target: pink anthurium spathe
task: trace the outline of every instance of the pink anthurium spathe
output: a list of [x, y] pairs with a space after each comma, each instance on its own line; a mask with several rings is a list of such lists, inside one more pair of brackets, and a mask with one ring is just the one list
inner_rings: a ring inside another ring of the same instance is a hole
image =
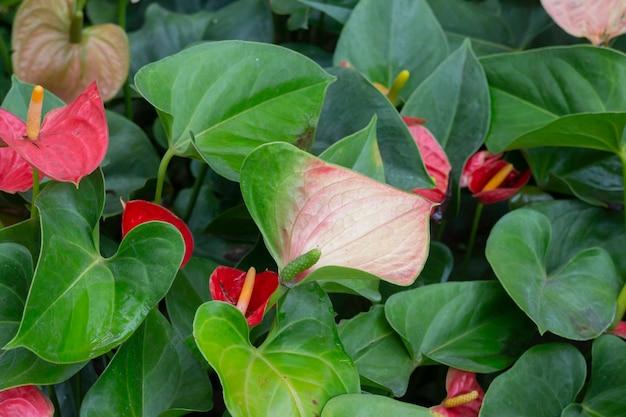
[[440, 405], [431, 408], [431, 413], [437, 417], [478, 417], [484, 396], [484, 391], [477, 382], [475, 373], [461, 370], [449, 367], [446, 379], [446, 386], [447, 396]]
[[98, 167], [104, 158], [108, 145], [108, 126], [102, 101], [96, 84], [92, 83], [74, 102], [67, 106], [51, 110], [46, 116], [40, 128], [43, 89], [39, 86], [35, 87], [29, 108], [29, 115], [26, 122], [4, 109], [0, 109], [0, 135], [6, 144], [32, 166], [51, 179], [64, 182], [71, 182], [78, 185], [80, 179], [88, 175]]
[[625, 340], [626, 340], [626, 321], [620, 321], [617, 325], [613, 330], [609, 331], [609, 333], [617, 336]]
[[11, 193], [20, 192], [25, 192], [33, 187], [33, 182], [32, 167], [12, 149], [8, 147], [0, 148], [0, 191]]
[[[295, 276], [296, 283], [326, 267], [340, 267], [358, 270], [399, 285], [411, 285], [421, 270], [427, 257], [429, 245], [429, 218], [433, 203], [412, 193], [399, 190], [350, 170], [323, 161], [288, 144], [277, 142], [260, 146], [247, 157], [241, 170], [241, 187], [245, 202], [252, 216], [262, 232], [268, 249], [276, 261], [280, 272], [293, 261], [312, 251], [322, 253], [314, 264]], [[268, 171], [269, 165], [278, 169]]]
[[223, 301], [236, 306], [246, 318], [247, 322], [249, 326], [255, 326], [261, 322], [265, 313], [268, 308], [269, 299], [278, 287], [279, 283], [278, 273], [270, 271], [265, 271], [257, 274], [255, 269], [251, 268], [246, 272], [234, 268], [223, 266], [218, 266], [211, 275], [209, 281], [209, 287], [212, 299], [218, 301]]
[[39, 389], [32, 385], [28, 385], [0, 391], [0, 417], [52, 417], [54, 413], [54, 407], [50, 401]]
[[[434, 203], [443, 204], [448, 196], [449, 178], [451, 170], [451, 166], [449, 161], [445, 152], [429, 130], [424, 125], [425, 121], [419, 118], [403, 116], [403, 120], [407, 125], [418, 147], [428, 174], [434, 179], [436, 186], [434, 189], [416, 189], [412, 191]], [[433, 208], [432, 217], [441, 219], [442, 214], [437, 209], [439, 206]]]
[[460, 187], [468, 187], [474, 197], [478, 198], [481, 203], [486, 204], [490, 204], [509, 199], [527, 184], [531, 176], [531, 171], [527, 170], [522, 173], [514, 169], [513, 165], [506, 161], [502, 160], [502, 154], [493, 154], [488, 151], [484, 150], [476, 153], [468, 160], [463, 170], [460, 182]]
[[126, 80], [130, 66], [130, 52], [128, 39], [125, 32], [120, 26], [113, 24], [93, 25], [83, 29], [83, 12], [76, 9], [76, 0], [23, 0], [14, 18], [12, 29], [12, 58], [14, 73], [23, 81], [41, 85], [68, 103], [72, 101], [92, 82], [97, 81], [104, 101], [108, 101], [115, 96]]
[[626, 2], [622, 0], [541, 0], [544, 9], [563, 30], [575, 37], [585, 37], [594, 45], [605, 45], [613, 38], [626, 33]]

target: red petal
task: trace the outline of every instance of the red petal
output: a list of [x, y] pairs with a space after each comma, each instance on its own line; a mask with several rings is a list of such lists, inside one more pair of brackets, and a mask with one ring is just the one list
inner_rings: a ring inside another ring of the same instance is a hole
[[527, 169], [524, 173], [520, 173], [514, 169], [508, 176], [500, 187], [490, 191], [478, 192], [472, 195], [477, 198], [484, 204], [491, 204], [510, 199], [513, 196], [522, 188], [527, 184], [531, 176], [531, 171]]
[[484, 166], [485, 165], [489, 165], [502, 158], [502, 153], [494, 154], [488, 151], [484, 150], [476, 153], [470, 157], [466, 163], [461, 176], [460, 183], [460, 187], [468, 187], [470, 180], [470, 178], [476, 170]]
[[0, 391], [0, 416], [5, 417], [51, 417], [54, 413], [54, 407], [45, 395], [34, 386], [30, 385]]
[[70, 182], [78, 185], [80, 179], [94, 171], [100, 164], [104, 158], [108, 144], [108, 128], [102, 100], [95, 83], [92, 83], [74, 102], [65, 107], [54, 109], [47, 114], [42, 125], [39, 137], [33, 140], [25, 139], [20, 136], [3, 137], [6, 143], [16, 151], [33, 166], [40, 170], [45, 175], [57, 181]]
[[450, 408], [446, 408], [441, 405], [432, 407], [433, 410], [447, 417], [478, 417], [484, 396], [484, 391], [477, 382], [475, 373], [461, 370], [449, 367], [446, 379], [446, 384], [447, 398], [452, 398], [475, 391], [478, 391], [478, 398], [466, 404]]
[[26, 191], [33, 187], [32, 167], [20, 156], [11, 148], [0, 148], [0, 190], [10, 193], [21, 192]]
[[616, 327], [610, 333], [626, 340], [626, 322], [624, 321], [620, 321]]
[[147, 201], [139, 200], [134, 200], [125, 204], [122, 216], [122, 236], [124, 236], [132, 229], [140, 224], [151, 221], [164, 221], [176, 227], [182, 235], [185, 243], [185, 254], [180, 266], [180, 268], [184, 267], [190, 258], [192, 254], [194, 246], [194, 242], [192, 234], [188, 227], [183, 220], [178, 217], [170, 211], [159, 205]]

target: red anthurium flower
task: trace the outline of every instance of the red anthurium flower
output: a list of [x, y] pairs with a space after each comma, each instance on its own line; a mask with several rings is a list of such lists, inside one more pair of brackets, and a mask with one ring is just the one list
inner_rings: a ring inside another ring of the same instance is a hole
[[619, 337], [626, 340], [626, 321], [620, 321], [617, 325], [610, 333]]
[[12, 149], [7, 147], [0, 148], [0, 190], [8, 193], [23, 192], [29, 190], [33, 185], [32, 167]]
[[185, 243], [185, 254], [180, 266], [182, 269], [191, 257], [194, 246], [194, 240], [190, 230], [184, 221], [167, 209], [157, 204], [141, 200], [133, 200], [123, 204], [124, 208], [122, 216], [122, 236], [124, 236], [132, 229], [140, 224], [152, 221], [164, 221], [176, 227], [182, 235]]
[[26, 123], [8, 111], [0, 109], [0, 136], [8, 146], [16, 152], [33, 167], [37, 169], [44, 175], [58, 181], [71, 182], [78, 185], [80, 179], [94, 171], [104, 159], [108, 144], [108, 129], [103, 104], [96, 84], [92, 83], [74, 102], [65, 107], [54, 109], [48, 113], [40, 127], [43, 98], [43, 88], [36, 86], [33, 92]]
[[[430, 176], [435, 180], [436, 188], [432, 189], [416, 189], [412, 191], [432, 202], [441, 204], [446, 200], [449, 184], [449, 176], [452, 169], [446, 154], [429, 130], [423, 126], [424, 120], [419, 118], [402, 116], [407, 125], [419, 149], [427, 171]], [[437, 206], [432, 208], [431, 217], [438, 219], [443, 215]]]
[[224, 301], [236, 306], [245, 316], [249, 326], [254, 326], [260, 323], [265, 313], [270, 296], [274, 293], [278, 286], [279, 280], [278, 274], [268, 271], [257, 274], [254, 268], [250, 268], [247, 273], [237, 269], [224, 266], [220, 266], [214, 270], [210, 277], [209, 287], [213, 300]]
[[52, 417], [54, 413], [54, 407], [47, 397], [38, 389], [34, 386], [30, 385], [0, 391], [0, 417]]
[[447, 396], [440, 405], [431, 408], [431, 412], [437, 417], [477, 417], [479, 413], [485, 393], [477, 382], [475, 373], [460, 370], [453, 368], [449, 368], [446, 379], [446, 386]]
[[529, 181], [531, 174], [531, 170], [526, 170], [523, 174], [514, 169], [513, 165], [501, 159], [503, 154], [493, 154], [488, 151], [479, 151], [468, 160], [463, 171], [460, 182], [461, 187], [467, 186], [476, 198], [477, 198], [484, 204], [490, 204], [509, 199], [519, 191]]

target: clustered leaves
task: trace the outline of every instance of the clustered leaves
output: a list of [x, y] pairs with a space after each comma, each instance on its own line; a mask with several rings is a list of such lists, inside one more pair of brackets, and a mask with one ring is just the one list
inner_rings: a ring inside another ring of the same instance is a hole
[[409, 0], [238, 0], [186, 2], [75, 2], [71, 0], [25, 0], [9, 8], [0, 33], [13, 52], [2, 61], [0, 135], [0, 416], [170, 416], [194, 413], [209, 416], [315, 416], [326, 417], [398, 415], [416, 417], [618, 416], [626, 409], [626, 256], [624, 177], [626, 160], [626, 55], [624, 2]]

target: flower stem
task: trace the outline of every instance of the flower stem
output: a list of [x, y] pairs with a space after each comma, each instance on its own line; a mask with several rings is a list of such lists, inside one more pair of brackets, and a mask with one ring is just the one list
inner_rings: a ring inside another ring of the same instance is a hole
[[197, 201], [203, 183], [205, 178], [208, 171], [208, 164], [204, 163], [201, 167], [195, 180], [192, 190], [190, 198], [188, 202], [186, 210], [183, 217], [182, 216], [183, 221], [188, 222], [189, 218], [190, 218]]
[[474, 218], [470, 235], [470, 239], [468, 243], [467, 251], [464, 259], [463, 266], [463, 276], [466, 277], [475, 242], [476, 237], [481, 215], [484, 205], [482, 202], [478, 202], [475, 212]]
[[165, 179], [169, 163], [174, 155], [173, 149], [169, 148], [168, 149], [163, 156], [160, 163], [157, 176], [157, 181], [156, 185], [155, 198], [154, 203], [161, 205], [162, 193]]
[[38, 197], [40, 185], [40, 178], [39, 171], [34, 167], [32, 171], [33, 181], [32, 195], [31, 210], [31, 219], [38, 217], [38, 210], [35, 204]]

